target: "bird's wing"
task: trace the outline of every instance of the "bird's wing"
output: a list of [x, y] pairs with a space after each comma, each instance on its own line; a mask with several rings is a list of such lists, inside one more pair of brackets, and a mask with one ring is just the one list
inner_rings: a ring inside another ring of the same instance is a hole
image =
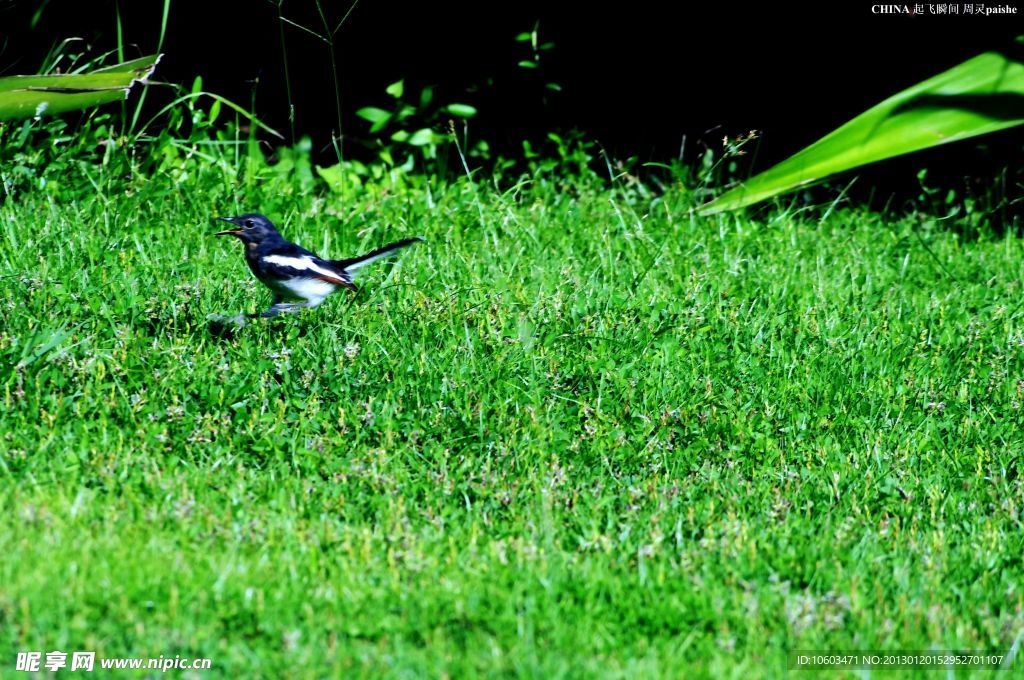
[[280, 253], [275, 253], [262, 256], [261, 261], [265, 271], [275, 278], [283, 278], [300, 277], [321, 279], [339, 285], [351, 285], [351, 278], [345, 271], [333, 266], [331, 262], [319, 258], [310, 254], [289, 255]]
[[330, 261], [331, 265], [351, 275], [355, 273], [361, 268], [380, 259], [390, 256], [399, 250], [424, 240], [424, 239], [416, 237], [401, 240], [371, 251], [361, 256], [348, 259]]
[[314, 253], [293, 243], [282, 240], [260, 254], [260, 258], [268, 267], [272, 267], [283, 277], [301, 276], [305, 275], [311, 277], [329, 276], [340, 278], [341, 271], [334, 267], [330, 261], [321, 259]]

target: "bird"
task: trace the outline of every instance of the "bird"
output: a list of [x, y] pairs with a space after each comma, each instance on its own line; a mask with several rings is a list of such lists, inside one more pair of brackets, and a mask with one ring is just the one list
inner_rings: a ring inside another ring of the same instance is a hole
[[321, 258], [314, 253], [284, 239], [270, 219], [259, 213], [247, 213], [233, 217], [217, 217], [212, 219], [232, 224], [234, 228], [216, 232], [216, 236], [235, 236], [245, 244], [244, 252], [247, 264], [257, 279], [273, 292], [273, 302], [269, 309], [259, 315], [243, 315], [249, 317], [270, 317], [317, 307], [331, 294], [341, 289], [358, 290], [353, 281], [354, 275], [364, 266], [391, 255], [424, 239], [416, 237], [399, 240], [354, 258], [335, 260]]

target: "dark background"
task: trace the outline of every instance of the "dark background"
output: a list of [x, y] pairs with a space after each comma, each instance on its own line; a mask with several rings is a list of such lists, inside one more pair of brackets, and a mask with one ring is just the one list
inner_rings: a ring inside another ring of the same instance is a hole
[[[677, 157], [685, 134], [688, 160], [694, 159], [702, 143], [719, 145], [722, 136], [760, 129], [757, 167], [779, 160], [895, 92], [986, 50], [1007, 45], [1021, 29], [1020, 17], [872, 15], [870, 1], [830, 5], [652, 2], [644, 0], [608, 5], [592, 2], [391, 2], [363, 0], [357, 3], [322, 1], [323, 11], [332, 30], [351, 11], [334, 38], [346, 150], [354, 137], [366, 136], [368, 125], [353, 115], [359, 107], [389, 103], [383, 88], [402, 77], [410, 90], [425, 84], [438, 86], [437, 100], [473, 104], [481, 113], [470, 122], [472, 135], [489, 140], [497, 152], [518, 153], [523, 139], [541, 139], [549, 131], [581, 130], [615, 156], [665, 162]], [[295, 109], [294, 131], [314, 137], [314, 148], [325, 154], [338, 124], [328, 43], [303, 29], [279, 21], [277, 13], [320, 34], [327, 33], [314, 0], [182, 1], [172, 2], [158, 79], [187, 85], [200, 73], [206, 87], [248, 107], [252, 103], [266, 122], [290, 137], [282, 44], [283, 35]], [[0, 0], [0, 74], [34, 73], [53, 44], [72, 35], [85, 38], [94, 54], [116, 46], [115, 0]], [[156, 51], [163, 3], [156, 0], [122, 0], [119, 9], [129, 58]], [[1008, 162], [1019, 155], [1022, 135], [1013, 133], [926, 156], [935, 165]], [[516, 66], [529, 50], [514, 37], [538, 23], [541, 41], [554, 43], [534, 72]], [[547, 82], [559, 83], [561, 92], [544, 89]]]

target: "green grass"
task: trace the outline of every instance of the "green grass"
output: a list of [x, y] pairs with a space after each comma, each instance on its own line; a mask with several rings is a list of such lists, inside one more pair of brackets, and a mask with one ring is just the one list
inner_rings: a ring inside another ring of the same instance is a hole
[[[0, 445], [0, 665], [12, 673], [16, 650], [95, 650], [99, 656], [196, 656], [214, 660], [207, 677], [467, 676], [562, 677], [752, 677], [785, 675], [785, 649], [1008, 649], [1024, 628], [1021, 452], [1024, 447], [1024, 244], [1017, 236], [959, 230], [956, 224], [852, 210], [802, 215], [691, 217], [695, 200], [679, 189], [652, 199], [626, 185], [560, 182], [553, 173], [504, 193], [486, 184], [394, 189], [386, 176], [344, 199], [314, 191], [281, 198], [287, 184], [239, 184], [211, 172], [128, 180], [84, 165], [95, 191], [30, 190], [0, 204], [0, 394], [3, 424]], [[290, 239], [338, 258], [402, 237], [423, 234], [429, 241], [370, 273], [359, 296], [337, 295], [316, 310], [223, 335], [211, 334], [207, 315], [263, 310], [269, 298], [245, 268], [238, 242], [212, 238], [211, 215], [263, 209]]]

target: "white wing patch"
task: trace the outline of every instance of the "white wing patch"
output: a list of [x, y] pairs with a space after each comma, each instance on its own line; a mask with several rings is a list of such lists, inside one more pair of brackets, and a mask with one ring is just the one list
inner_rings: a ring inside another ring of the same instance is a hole
[[308, 256], [296, 257], [277, 255], [270, 255], [263, 258], [265, 262], [290, 267], [296, 270], [309, 272], [311, 276], [322, 275], [340, 279], [339, 274], [318, 265]]

